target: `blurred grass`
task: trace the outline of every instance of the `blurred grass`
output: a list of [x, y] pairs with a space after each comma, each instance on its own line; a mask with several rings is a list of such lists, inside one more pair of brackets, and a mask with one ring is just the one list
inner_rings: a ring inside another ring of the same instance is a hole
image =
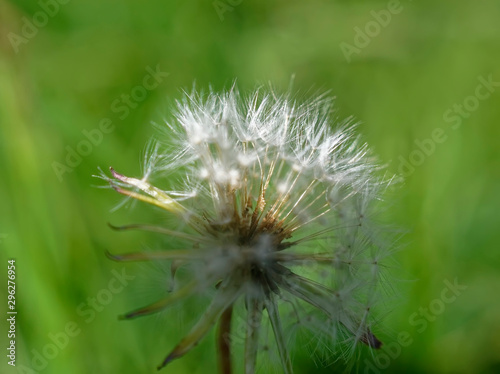
[[[161, 269], [127, 266], [127, 273], [138, 277], [87, 324], [76, 308], [106, 287], [120, 266], [105, 259], [104, 250], [130, 250], [158, 244], [155, 237], [139, 233], [112, 233], [106, 222], [158, 221], [157, 213], [140, 207], [109, 212], [120, 199], [113, 192], [92, 187], [100, 183], [90, 176], [111, 165], [127, 175], [139, 175], [142, 149], [154, 131], [150, 121], [161, 122], [184, 87], [213, 85], [217, 89], [229, 86], [235, 77], [242, 92], [267, 81], [285, 90], [294, 74], [294, 90], [304, 93], [329, 90], [337, 99], [339, 117], [353, 115], [362, 122], [359, 130], [393, 172], [398, 172], [400, 159], [416, 149], [415, 139], [429, 139], [434, 128], [443, 128], [448, 137], [408, 178], [392, 208], [395, 222], [410, 229], [404, 250], [397, 255], [406, 279], [413, 281], [400, 284], [403, 296], [384, 322], [389, 342], [401, 331], [408, 331], [414, 340], [383, 372], [442, 373], [494, 373], [500, 371], [500, 266], [499, 247], [500, 167], [499, 146], [500, 92], [495, 92], [455, 130], [442, 119], [445, 111], [474, 93], [480, 75], [500, 81], [499, 2], [431, 1], [402, 2], [404, 10], [348, 64], [339, 47], [340, 42], [353, 43], [354, 27], [362, 27], [371, 19], [370, 11], [386, 8], [386, 1], [244, 1], [220, 19], [211, 2], [103, 1], [67, 2], [16, 54], [7, 36], [11, 32], [21, 34], [24, 16], [30, 19], [41, 9], [37, 2], [0, 0], [0, 217], [2, 280], [6, 271], [6, 258], [17, 259], [18, 364], [31, 365], [34, 350], [41, 351], [50, 341], [48, 334], [62, 332], [71, 320], [82, 330], [39, 372], [46, 373], [150, 373], [184, 331], [181, 312], [130, 322], [118, 322], [116, 316], [153, 298], [162, 279]], [[64, 163], [67, 146], [74, 148], [83, 139], [82, 130], [96, 129], [103, 118], [110, 118], [116, 127], [60, 182], [52, 168], [53, 161]], [[469, 288], [421, 333], [409, 323], [409, 317], [441, 294], [444, 279], [457, 279]], [[171, 74], [121, 121], [111, 108], [112, 102], [141, 83], [147, 66], [156, 67]], [[171, 364], [171, 373], [215, 373], [211, 336], [187, 357]], [[297, 362], [299, 372], [335, 372], [341, 365], [319, 369], [300, 351]], [[8, 368], [2, 361], [1, 372], [30, 372]], [[365, 373], [363, 363], [356, 370]]]

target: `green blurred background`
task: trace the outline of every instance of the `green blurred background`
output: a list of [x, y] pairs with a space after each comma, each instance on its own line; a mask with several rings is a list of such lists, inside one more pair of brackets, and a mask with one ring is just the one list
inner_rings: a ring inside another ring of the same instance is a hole
[[[161, 244], [159, 237], [141, 233], [115, 233], [106, 223], [157, 222], [162, 219], [156, 211], [140, 205], [110, 211], [122, 199], [114, 192], [93, 187], [102, 183], [91, 175], [111, 165], [127, 175], [139, 175], [145, 143], [155, 132], [151, 122], [161, 123], [184, 88], [213, 85], [216, 90], [230, 86], [235, 78], [242, 92], [271, 81], [277, 89], [287, 90], [294, 75], [293, 90], [305, 95], [329, 91], [336, 99], [339, 117], [355, 116], [361, 123], [360, 132], [392, 172], [402, 171], [407, 175], [389, 210], [395, 223], [409, 230], [398, 253], [400, 298], [388, 307], [384, 325], [385, 357], [366, 354], [352, 370], [362, 373], [500, 373], [500, 241], [498, 211], [500, 207], [500, 83], [483, 86], [482, 79], [500, 82], [500, 5], [499, 1], [401, 1], [387, 22], [387, 1], [236, 1], [69, 1], [62, 3], [0, 0], [0, 224], [1, 282], [6, 284], [7, 258], [17, 259], [17, 368], [11, 369], [2, 354], [0, 373], [151, 373], [193, 320], [191, 310], [124, 322], [116, 320], [119, 314], [155, 298], [165, 281], [165, 270], [152, 265], [120, 265], [104, 258], [105, 249], [125, 252]], [[165, 373], [215, 373], [213, 333], [186, 357], [170, 364]], [[80, 158], [69, 168], [66, 158], [86, 138], [83, 132], [98, 129], [103, 119], [111, 120], [111, 128]], [[297, 373], [331, 373], [343, 370], [341, 363], [318, 368], [300, 348], [296, 356]], [[467, 286], [454, 301], [444, 302], [441, 296], [446, 280]], [[108, 290], [115, 271], [134, 277], [120, 293]], [[149, 69], [160, 69], [159, 84], [148, 92], [140, 88]], [[8, 346], [6, 318], [1, 316], [1, 347]], [[407, 332], [411, 343], [398, 351], [397, 334]], [[6, 285], [1, 287], [1, 312], [6, 306]], [[124, 105], [123, 96], [132, 93], [139, 99]], [[107, 303], [90, 306], [96, 296]], [[52, 338], [63, 348], [51, 349]], [[347, 58], [341, 48], [354, 48]], [[58, 175], [53, 167], [68, 167]], [[359, 30], [372, 34], [363, 39]]]

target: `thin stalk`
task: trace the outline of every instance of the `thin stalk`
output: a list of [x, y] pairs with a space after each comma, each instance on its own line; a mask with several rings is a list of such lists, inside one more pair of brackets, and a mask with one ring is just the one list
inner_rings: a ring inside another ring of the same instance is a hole
[[230, 337], [231, 331], [231, 326], [233, 307], [231, 304], [222, 314], [219, 320], [219, 327], [217, 333], [217, 346], [220, 374], [232, 374], [231, 355], [231, 341]]

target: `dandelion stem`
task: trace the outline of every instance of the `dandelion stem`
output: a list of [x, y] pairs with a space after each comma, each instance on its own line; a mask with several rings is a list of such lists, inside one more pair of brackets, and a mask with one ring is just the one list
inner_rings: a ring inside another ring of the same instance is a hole
[[232, 318], [233, 306], [231, 305], [223, 312], [219, 320], [219, 326], [217, 334], [217, 347], [219, 362], [219, 368], [221, 374], [232, 374], [231, 355], [231, 324]]

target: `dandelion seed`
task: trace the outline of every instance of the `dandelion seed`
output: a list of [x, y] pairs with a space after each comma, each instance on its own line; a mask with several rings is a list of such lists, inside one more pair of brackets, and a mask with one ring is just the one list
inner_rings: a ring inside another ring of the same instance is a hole
[[[118, 193], [156, 206], [183, 223], [182, 229], [148, 225], [133, 225], [117, 228], [121, 230], [136, 228], [161, 233], [178, 239], [185, 244], [180, 248], [159, 251], [108, 255], [115, 261], [170, 261], [173, 268], [184, 267], [192, 273], [189, 282], [179, 285], [164, 298], [152, 304], [127, 313], [123, 318], [128, 319], [155, 313], [183, 300], [215, 289], [212, 301], [188, 333], [161, 362], [158, 369], [188, 353], [219, 322], [218, 337], [221, 367], [224, 373], [231, 373], [230, 345], [232, 314], [238, 305], [245, 314], [244, 371], [249, 374], [255, 373], [264, 323], [270, 326], [283, 371], [292, 374], [291, 347], [285, 332], [290, 326], [317, 329], [328, 339], [329, 349], [361, 343], [377, 350], [382, 344], [372, 331], [373, 311], [381, 295], [383, 260], [390, 253], [391, 243], [384, 241], [383, 229], [370, 221], [372, 204], [380, 198], [389, 183], [377, 176], [380, 168], [373, 160], [366, 146], [355, 135], [351, 119], [335, 128], [330, 115], [331, 102], [324, 97], [299, 106], [287, 96], [257, 92], [245, 100], [233, 89], [225, 93], [189, 94], [178, 105], [175, 120], [168, 123], [168, 151], [162, 151], [159, 145], [149, 147], [152, 151], [146, 156], [145, 175], [142, 179], [129, 178], [111, 169], [112, 178], [102, 175]], [[149, 181], [150, 175], [175, 173], [186, 179], [179, 188], [168, 191], [153, 186]]]

